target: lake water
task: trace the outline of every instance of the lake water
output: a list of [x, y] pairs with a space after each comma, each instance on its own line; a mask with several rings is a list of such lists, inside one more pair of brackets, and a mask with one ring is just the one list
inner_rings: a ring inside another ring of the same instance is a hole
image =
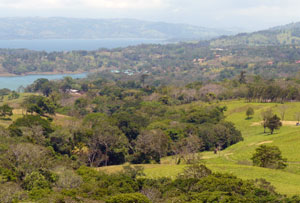
[[60, 51], [83, 50], [96, 50], [102, 48], [108, 48], [108, 49], [125, 47], [143, 44], [162, 44], [166, 42], [164, 40], [148, 39], [112, 39], [90, 40], [65, 40], [61, 39], [55, 40], [56, 39], [50, 40], [0, 40], [0, 48], [4, 48], [17, 49], [22, 48], [39, 51], [45, 51], [49, 52], [56, 51]]
[[[102, 48], [106, 48], [110, 49], [114, 48], [132, 46], [142, 44], [163, 44], [166, 42], [162, 40], [140, 39], [104, 39], [102, 40], [0, 40], [0, 48], [8, 48], [12, 49], [23, 48], [39, 51], [45, 51], [49, 52], [54, 51], [60, 51], [83, 50], [96, 50]], [[0, 77], [0, 88], [8, 88], [12, 90], [15, 90], [22, 85], [25, 87], [33, 83], [36, 79], [41, 78], [46, 78], [50, 80], [61, 79], [66, 76], [70, 76], [74, 78], [84, 78], [87, 74], [69, 74], [47, 75], [30, 75], [26, 76], [6, 77]]]
[[65, 74], [47, 75], [32, 75], [22, 76], [4, 77], [0, 77], [0, 89], [5, 88], [7, 88], [13, 90], [17, 90], [18, 87], [23, 86], [25, 87], [31, 84], [36, 80], [40, 78], [46, 78], [50, 80], [54, 80], [61, 79], [67, 76], [69, 76], [75, 79], [78, 78], [85, 78], [87, 75], [87, 73], [81, 73], [79, 74]]

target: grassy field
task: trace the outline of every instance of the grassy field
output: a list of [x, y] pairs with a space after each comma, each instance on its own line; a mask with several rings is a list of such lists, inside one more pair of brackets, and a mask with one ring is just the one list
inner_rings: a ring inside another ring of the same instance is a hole
[[[14, 121], [19, 118], [23, 116], [26, 112], [20, 105], [25, 98], [31, 95], [37, 95], [33, 93], [20, 93], [20, 97], [16, 99], [10, 100], [8, 100], [8, 96], [5, 96], [2, 102], [0, 102], [0, 105], [7, 104], [12, 107], [14, 108], [13, 111], [13, 116], [5, 118], [1, 118], [0, 121], [0, 126], [7, 127]], [[73, 122], [73, 123], [77, 121], [77, 120], [78, 119], [67, 116], [60, 114], [50, 116], [54, 119], [53, 121], [54, 125], [60, 125], [65, 126], [63, 125], [68, 125]]]
[[[244, 101], [226, 101], [218, 104], [225, 105], [229, 108], [226, 113], [227, 120], [233, 122], [243, 135], [244, 141], [230, 147], [216, 155], [212, 152], [205, 152], [201, 154], [203, 162], [212, 170], [216, 172], [229, 173], [237, 176], [243, 179], [250, 179], [263, 178], [272, 183], [276, 188], [278, 192], [289, 195], [300, 194], [300, 127], [296, 127], [295, 112], [300, 111], [300, 102], [286, 103], [288, 107], [284, 120], [291, 122], [285, 122], [283, 127], [272, 135], [263, 133], [264, 129], [259, 123], [261, 120], [261, 111], [272, 107], [274, 113], [279, 115], [279, 109], [282, 104], [266, 103], [248, 103]], [[251, 157], [257, 147], [263, 144], [278, 146], [282, 152], [284, 157], [288, 159], [288, 167], [283, 170], [266, 169], [252, 166]], [[173, 178], [182, 171], [185, 165], [176, 165], [172, 157], [163, 158], [160, 165], [143, 165], [145, 168], [145, 173], [149, 178], [168, 177]], [[111, 166], [98, 169], [111, 173], [117, 172], [122, 170], [122, 166]], [[250, 106], [256, 111], [252, 119], [246, 119], [246, 109]]]

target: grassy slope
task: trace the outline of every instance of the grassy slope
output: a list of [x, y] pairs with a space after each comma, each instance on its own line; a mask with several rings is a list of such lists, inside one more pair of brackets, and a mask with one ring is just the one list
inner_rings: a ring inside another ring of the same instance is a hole
[[[12, 116], [9, 118], [0, 118], [0, 126], [7, 127], [14, 121], [19, 118], [23, 116], [26, 112], [20, 105], [26, 97], [30, 96], [31, 95], [35, 95], [32, 93], [21, 93], [19, 98], [18, 99], [8, 100], [8, 96], [5, 96], [3, 101], [1, 103], [0, 101], [0, 105], [7, 104], [14, 108], [13, 112], [13, 116]], [[54, 125], [67, 125], [71, 122], [74, 122], [78, 119], [74, 118], [60, 114], [50, 116], [55, 120], [53, 121]]]
[[[206, 152], [202, 153], [203, 160], [209, 168], [216, 172], [225, 172], [233, 174], [244, 179], [249, 179], [264, 178], [270, 182], [276, 187], [278, 192], [289, 195], [300, 194], [300, 155], [299, 151], [300, 141], [300, 127], [292, 126], [285, 126], [283, 127], [273, 135], [263, 133], [263, 128], [260, 126], [252, 126], [254, 122], [259, 122], [261, 119], [260, 112], [264, 109], [273, 108], [274, 112], [279, 114], [278, 109], [281, 104], [273, 104], [247, 103], [243, 101], [230, 101], [221, 103], [219, 104], [228, 106], [227, 116], [227, 120], [235, 123], [238, 129], [242, 131], [244, 141], [228, 148], [217, 155], [213, 154], [213, 152]], [[283, 170], [277, 170], [253, 167], [250, 159], [256, 148], [263, 143], [270, 145], [275, 145], [279, 147], [283, 153], [283, 156], [287, 158], [289, 162], [289, 164], [287, 168]], [[146, 175], [151, 178], [166, 177], [176, 177], [177, 174], [181, 172], [185, 165], [175, 165], [173, 161], [172, 157], [167, 157], [162, 160], [162, 165], [144, 165]], [[294, 121], [294, 114], [296, 111], [300, 111], [300, 102], [294, 103], [288, 103], [289, 108], [286, 114], [286, 120]], [[245, 111], [250, 106], [255, 109], [255, 114], [252, 119], [246, 121]], [[117, 172], [122, 170], [122, 166], [111, 166], [109, 167], [98, 169], [110, 172]]]
[[[228, 106], [227, 116], [227, 120], [233, 122], [243, 135], [244, 141], [232, 146], [216, 155], [211, 152], [205, 152], [201, 154], [206, 165], [214, 171], [219, 172], [226, 172], [231, 173], [241, 178], [247, 179], [264, 178], [272, 183], [280, 193], [291, 195], [296, 194], [300, 195], [300, 155], [299, 151], [300, 141], [300, 127], [292, 126], [284, 126], [278, 131], [276, 131], [274, 135], [264, 134], [262, 126], [252, 126], [252, 124], [261, 120], [260, 115], [261, 110], [271, 108], [278, 113], [278, 109], [281, 104], [246, 103], [243, 101], [228, 101], [219, 104]], [[289, 164], [285, 170], [276, 170], [253, 167], [250, 159], [256, 148], [263, 143], [270, 145], [275, 145], [279, 147], [283, 153], [284, 157], [288, 158]], [[181, 172], [185, 165], [175, 165], [172, 157], [167, 157], [162, 160], [162, 165], [144, 165], [146, 174], [148, 178], [168, 177], [175, 178], [177, 174]], [[8, 101], [5, 97], [4, 103], [8, 103], [16, 108], [12, 120], [22, 116], [22, 111], [18, 105], [28, 94], [21, 94], [20, 99]], [[287, 111], [285, 120], [293, 121], [295, 112], [300, 110], [300, 102], [285, 104], [290, 107]], [[121, 171], [123, 166], [111, 166], [98, 169], [111, 173]], [[255, 109], [255, 114], [251, 120], [246, 120], [245, 111], [250, 106]], [[60, 115], [56, 115], [54, 120], [56, 124], [61, 124], [72, 118]], [[8, 126], [13, 121], [8, 121], [0, 120], [0, 125]]]

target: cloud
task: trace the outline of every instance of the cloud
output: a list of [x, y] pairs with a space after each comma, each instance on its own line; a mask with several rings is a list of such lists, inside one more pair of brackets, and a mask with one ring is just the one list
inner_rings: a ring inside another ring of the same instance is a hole
[[162, 21], [178, 23], [185, 23], [209, 27], [231, 27], [235, 26], [240, 27], [263, 28], [293, 22], [300, 21], [300, 0], [0, 0], [0, 17], [27, 16], [36, 16], [47, 17], [54, 16], [71, 17], [94, 18], [134, 18], [143, 20]]
[[164, 0], [0, 0], [0, 8], [4, 8], [27, 9], [59, 9], [82, 8], [89, 8], [96, 9], [94, 8], [106, 9], [104, 8], [113, 9], [144, 9], [161, 8], [167, 5]]

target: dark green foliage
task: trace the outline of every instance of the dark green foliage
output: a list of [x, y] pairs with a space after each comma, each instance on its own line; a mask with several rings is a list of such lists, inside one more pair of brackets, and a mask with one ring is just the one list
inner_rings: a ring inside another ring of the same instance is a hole
[[[234, 202], [268, 202], [287, 201], [288, 199], [276, 193], [271, 185], [264, 180], [248, 181], [242, 180], [231, 175], [223, 174], [215, 174], [213, 173], [203, 165], [196, 165], [189, 168], [196, 168], [191, 175], [188, 168], [186, 171], [187, 176], [181, 176], [173, 181], [167, 178], [155, 179], [138, 179], [127, 176], [114, 174], [115, 175], [105, 175], [88, 168], [82, 167], [77, 171], [80, 176], [82, 176], [85, 183], [78, 188], [62, 192], [63, 194], [69, 196], [86, 197], [97, 200], [105, 200], [109, 202], [166, 202], [170, 201], [177, 202], [211, 202], [215, 201]], [[97, 188], [96, 185], [101, 187]]]
[[246, 82], [246, 75], [245, 77], [246, 72], [245, 71], [241, 71], [239, 81], [240, 84], [245, 84]]
[[267, 117], [266, 123], [266, 127], [270, 129], [272, 135], [274, 131], [276, 129], [280, 129], [281, 125], [282, 127], [282, 122], [281, 122], [279, 117], [276, 115], [273, 116], [268, 118]]
[[50, 114], [51, 115], [55, 114], [55, 109], [56, 107], [54, 103], [48, 98], [41, 96], [32, 95], [25, 99], [24, 103], [23, 101], [23, 106], [26, 108], [28, 113], [36, 113], [42, 116], [46, 116], [46, 114]]
[[24, 179], [23, 184], [23, 188], [27, 190], [40, 189], [50, 189], [51, 187], [50, 182], [48, 182], [44, 176], [38, 172], [32, 172], [31, 174], [27, 175]]
[[217, 123], [224, 119], [224, 111], [226, 111], [226, 107], [207, 107], [209, 108], [204, 108], [194, 109], [187, 113], [187, 122], [192, 123], [198, 124], [209, 123]]
[[31, 91], [36, 92], [41, 92], [44, 96], [48, 97], [51, 93], [53, 90], [53, 86], [54, 84], [47, 79], [43, 78], [41, 78], [34, 81], [34, 82], [31, 86]]
[[250, 119], [251, 116], [254, 115], [254, 109], [251, 107], [249, 107], [246, 112], [247, 118], [248, 119]]
[[106, 200], [107, 203], [150, 203], [150, 200], [145, 196], [139, 193], [131, 193], [129, 194], [122, 194], [111, 197]]
[[17, 129], [21, 127], [26, 127], [31, 128], [34, 126], [41, 126], [43, 130], [43, 134], [46, 136], [53, 132], [50, 121], [47, 120], [40, 117], [41, 116], [26, 115], [21, 118], [19, 118], [10, 125], [9, 128], [12, 133], [17, 133], [18, 136], [20, 134]]
[[18, 136], [19, 137], [23, 135], [23, 132], [22, 131], [18, 126], [14, 125], [10, 125], [8, 129], [9, 130], [9, 134], [12, 136]]
[[139, 115], [137, 115], [132, 113], [124, 112], [120, 112], [122, 113], [118, 113], [114, 114], [114, 118], [117, 120], [117, 124], [120, 130], [125, 134], [129, 141], [135, 140], [137, 137], [141, 128], [146, 127], [148, 123], [148, 119]]
[[71, 153], [73, 146], [72, 134], [62, 130], [58, 130], [54, 132], [49, 136], [49, 145], [52, 147], [54, 151], [59, 153], [62, 154], [66, 154], [71, 155]]
[[12, 116], [13, 114], [13, 108], [8, 105], [9, 104], [5, 104], [1, 106], [0, 107], [0, 117]]
[[116, 174], [112, 175], [108, 175], [100, 173], [92, 169], [85, 167], [80, 167], [77, 172], [83, 179], [84, 183], [80, 187], [73, 191], [78, 194], [87, 197], [91, 199], [96, 199], [98, 200], [103, 199], [107, 196], [111, 196], [122, 193], [131, 193], [138, 192], [139, 187], [137, 181], [128, 176], [124, 176], [123, 174], [118, 175]]
[[18, 99], [20, 96], [20, 94], [15, 91], [13, 91], [9, 94], [8, 99], [9, 100]]
[[252, 157], [253, 165], [261, 167], [278, 169], [282, 169], [286, 167], [287, 166], [286, 161], [287, 163], [287, 159], [283, 158], [282, 159], [281, 152], [277, 146], [273, 146], [261, 145], [261, 146], [257, 148], [255, 153], [254, 153]]
[[215, 125], [210, 123], [204, 124], [195, 129], [200, 138], [203, 140], [204, 144], [204, 149], [207, 150], [212, 150], [216, 148], [217, 147], [221, 147], [219, 148], [224, 149], [238, 142], [243, 140], [243, 138], [240, 131], [237, 130], [232, 123], [224, 121], [221, 122]]
[[266, 129], [267, 127], [268, 121], [273, 115], [272, 109], [267, 109], [269, 110], [263, 111], [262, 110], [261, 115], [263, 122], [262, 124], [264, 128], [264, 133], [266, 133]]
[[9, 169], [0, 167], [0, 182], [2, 183], [7, 182], [16, 181], [17, 179], [18, 178], [16, 173], [14, 173], [16, 172]]

